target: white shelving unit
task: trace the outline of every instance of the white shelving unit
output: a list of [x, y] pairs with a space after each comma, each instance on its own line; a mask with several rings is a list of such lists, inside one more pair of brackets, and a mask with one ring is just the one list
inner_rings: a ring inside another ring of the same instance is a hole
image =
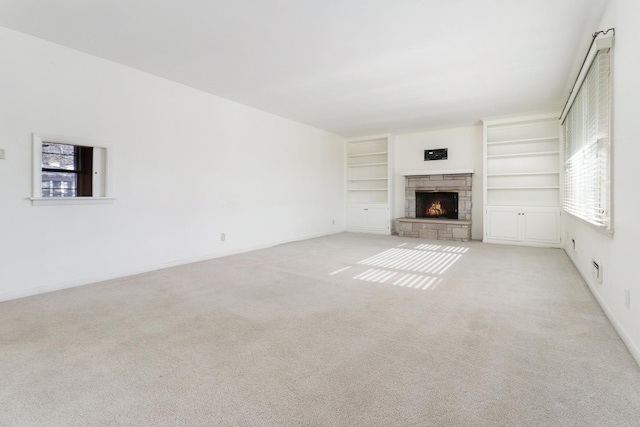
[[559, 246], [561, 242], [560, 223], [560, 197], [561, 185], [560, 162], [560, 146], [558, 114], [540, 114], [534, 115], [490, 119], [484, 120], [484, 200], [485, 214], [484, 218], [485, 242], [498, 243], [512, 243], [552, 246]]
[[391, 138], [387, 136], [353, 140], [346, 140], [346, 178], [347, 230], [354, 231], [387, 234], [391, 234], [391, 215], [390, 208], [391, 182], [390, 178], [391, 152]]

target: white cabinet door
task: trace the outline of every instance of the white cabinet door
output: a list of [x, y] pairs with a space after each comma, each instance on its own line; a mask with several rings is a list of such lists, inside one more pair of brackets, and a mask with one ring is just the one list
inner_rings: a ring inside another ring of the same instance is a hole
[[486, 220], [487, 228], [486, 237], [489, 239], [493, 239], [515, 241], [521, 241], [521, 226], [520, 224], [521, 212], [520, 208], [506, 207], [492, 207], [487, 209], [487, 222]]
[[522, 215], [523, 224], [522, 229], [522, 237], [523, 241], [546, 243], [560, 243], [560, 211], [556, 208], [523, 208]]
[[385, 206], [383, 207], [373, 206], [371, 207], [365, 208], [366, 213], [365, 216], [365, 228], [386, 231], [390, 228], [389, 209]]
[[365, 228], [365, 214], [366, 212], [364, 208], [359, 206], [351, 207], [353, 206], [347, 206], [347, 216], [346, 220], [347, 228]]

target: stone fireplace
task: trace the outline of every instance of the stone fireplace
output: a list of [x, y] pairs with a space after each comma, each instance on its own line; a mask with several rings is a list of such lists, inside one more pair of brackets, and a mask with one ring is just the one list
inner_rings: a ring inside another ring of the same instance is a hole
[[403, 173], [405, 177], [405, 218], [398, 218], [396, 228], [400, 237], [416, 237], [441, 240], [462, 241], [468, 241], [471, 237], [471, 209], [472, 169], [462, 171], [440, 171], [436, 173], [420, 172], [411, 172]]

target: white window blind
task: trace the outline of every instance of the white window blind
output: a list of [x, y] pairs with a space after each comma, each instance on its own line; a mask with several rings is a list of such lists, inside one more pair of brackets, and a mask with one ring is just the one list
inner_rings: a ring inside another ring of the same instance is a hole
[[599, 51], [592, 62], [584, 80], [566, 116], [564, 123], [564, 194], [563, 207], [565, 211], [599, 227], [611, 230], [611, 178], [610, 101], [610, 49]]

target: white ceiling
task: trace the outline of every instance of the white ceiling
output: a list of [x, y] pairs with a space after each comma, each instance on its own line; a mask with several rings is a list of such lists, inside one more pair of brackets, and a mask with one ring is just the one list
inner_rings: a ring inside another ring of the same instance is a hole
[[560, 110], [608, 0], [145, 0], [0, 0], [0, 26], [20, 31], [154, 74], [213, 94], [346, 136], [409, 131], [477, 123], [479, 118], [524, 112]]

